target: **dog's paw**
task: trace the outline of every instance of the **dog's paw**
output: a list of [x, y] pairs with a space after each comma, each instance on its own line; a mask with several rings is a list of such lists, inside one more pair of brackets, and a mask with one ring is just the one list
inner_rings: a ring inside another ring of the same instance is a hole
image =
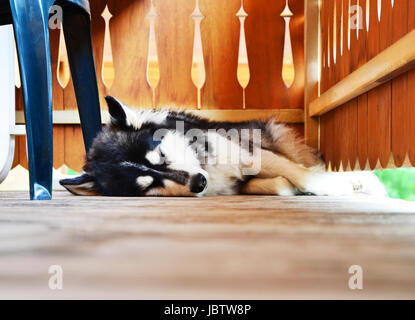
[[360, 193], [369, 195], [374, 196], [384, 197], [388, 197], [387, 191], [384, 186], [379, 179], [374, 173], [367, 171], [360, 172], [353, 172], [339, 173], [350, 180], [353, 185], [355, 193]]
[[379, 196], [383, 197], [388, 196], [385, 188], [378, 178], [371, 172], [345, 172], [337, 173], [327, 172], [325, 173], [315, 173], [310, 176], [306, 182], [302, 191], [312, 193], [318, 196], [347, 196], [361, 194], [365, 194], [373, 196]]
[[318, 196], [341, 196], [352, 195], [354, 192], [354, 188], [353, 184], [350, 180], [343, 177], [332, 173], [314, 173], [309, 178], [305, 185], [303, 192], [312, 193]]

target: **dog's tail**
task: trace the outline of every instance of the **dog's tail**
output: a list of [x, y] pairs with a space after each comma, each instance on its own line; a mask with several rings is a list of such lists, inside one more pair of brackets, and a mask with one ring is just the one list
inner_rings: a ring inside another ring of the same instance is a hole
[[274, 118], [266, 123], [265, 129], [266, 133], [265, 139], [263, 139], [263, 146], [275, 152], [283, 155], [289, 159], [304, 166], [309, 168], [313, 167], [323, 169], [324, 167], [322, 156], [317, 150], [305, 144], [303, 139], [294, 129], [287, 126], [287, 125], [276, 123]]

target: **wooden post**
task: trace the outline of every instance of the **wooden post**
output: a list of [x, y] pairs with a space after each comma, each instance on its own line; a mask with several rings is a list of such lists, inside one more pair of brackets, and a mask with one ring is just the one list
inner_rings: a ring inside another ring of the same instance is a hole
[[313, 118], [309, 116], [309, 106], [312, 101], [318, 98], [319, 94], [319, 74], [320, 70], [319, 49], [320, 19], [319, 0], [305, 0], [305, 6], [304, 10], [305, 18], [305, 47], [305, 105], [305, 130], [304, 128], [306, 144], [319, 149], [319, 118]]

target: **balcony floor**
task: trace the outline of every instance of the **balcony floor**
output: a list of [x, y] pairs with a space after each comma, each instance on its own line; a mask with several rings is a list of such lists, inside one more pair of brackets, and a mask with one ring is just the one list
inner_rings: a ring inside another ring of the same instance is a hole
[[[246, 196], [194, 199], [172, 198], [96, 198], [75, 197], [63, 192], [55, 192], [55, 200], [48, 202], [29, 202], [25, 192], [1, 192], [0, 197], [0, 298], [78, 298], [197, 299], [201, 298], [266, 299], [295, 298], [415, 298], [415, 204], [400, 201], [364, 197], [344, 198], [297, 197], [289, 198]], [[48, 268], [52, 265], [60, 265], [63, 269], [63, 290], [50, 291]], [[350, 265], [360, 265], [363, 269], [363, 290], [352, 291], [348, 287]]]

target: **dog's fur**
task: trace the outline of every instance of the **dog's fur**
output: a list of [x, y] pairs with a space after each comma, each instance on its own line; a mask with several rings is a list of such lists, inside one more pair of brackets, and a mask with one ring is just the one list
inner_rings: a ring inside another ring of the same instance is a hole
[[[111, 120], [95, 140], [88, 154], [83, 175], [74, 178], [61, 180], [61, 184], [71, 192], [78, 195], [128, 196], [188, 196], [246, 194], [282, 195], [286, 196], [306, 194], [325, 195], [351, 195], [356, 191], [385, 196], [385, 189], [372, 173], [358, 173], [342, 174], [325, 172], [323, 162], [319, 153], [302, 142], [291, 128], [273, 121], [219, 122], [210, 121], [185, 112], [172, 111], [167, 109], [134, 111], [112, 97], [106, 97]], [[255, 139], [255, 132], [261, 132], [260, 139]]]

